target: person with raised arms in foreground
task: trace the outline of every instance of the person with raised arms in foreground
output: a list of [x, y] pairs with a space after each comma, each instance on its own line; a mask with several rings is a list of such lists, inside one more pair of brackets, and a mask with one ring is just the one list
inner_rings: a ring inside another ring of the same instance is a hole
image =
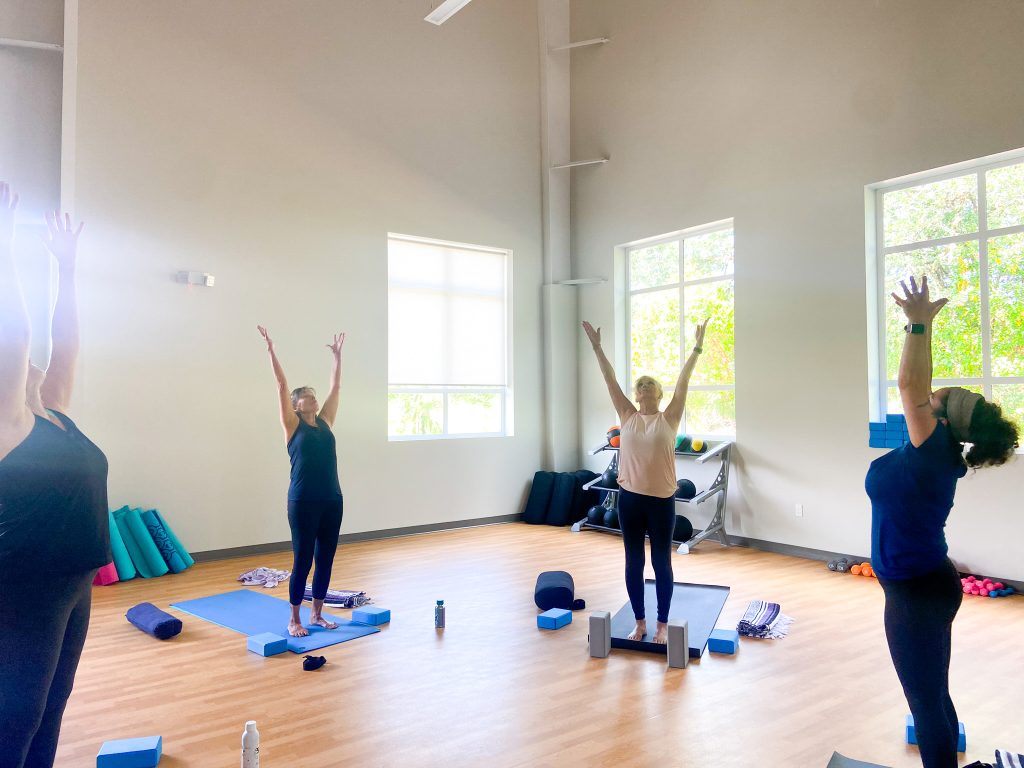
[[315, 391], [306, 386], [290, 391], [284, 372], [276, 355], [274, 343], [264, 326], [256, 326], [266, 343], [277, 385], [281, 422], [291, 463], [291, 478], [288, 493], [288, 519], [292, 535], [293, 565], [289, 588], [291, 611], [288, 632], [295, 637], [307, 636], [310, 632], [301, 624], [300, 611], [310, 570], [315, 562], [312, 590], [311, 624], [329, 629], [336, 629], [338, 625], [323, 618], [322, 609], [329, 585], [343, 514], [343, 499], [338, 476], [336, 443], [332, 428], [338, 411], [344, 333], [336, 334], [328, 346], [334, 358], [329, 394], [320, 408]]
[[622, 391], [616, 379], [614, 370], [602, 349], [600, 331], [584, 320], [583, 327], [591, 343], [620, 423], [618, 512], [625, 552], [625, 583], [637, 626], [626, 638], [636, 641], [647, 636], [644, 593], [645, 537], [650, 537], [651, 558], [656, 577], [657, 625], [652, 642], [663, 644], [667, 642], [668, 616], [674, 587], [671, 551], [676, 516], [675, 511], [676, 474], [674, 452], [676, 435], [684, 410], [689, 381], [703, 347], [708, 320], [697, 326], [695, 344], [678, 377], [671, 400], [663, 412], [658, 409], [664, 393], [661, 384], [649, 376], [639, 376], [634, 385], [635, 407]]
[[[953, 504], [957, 481], [966, 474], [967, 468], [1002, 465], [1013, 455], [1018, 437], [1017, 427], [1003, 417], [999, 406], [962, 387], [945, 387], [932, 391], [932, 323], [948, 299], [930, 300], [926, 276], [919, 285], [912, 276], [909, 287], [901, 281], [904, 295], [891, 294], [908, 319], [897, 383], [911, 441], [871, 462], [865, 484], [872, 508], [872, 566], [885, 594], [884, 623], [890, 654], [914, 719], [922, 763], [925, 768], [954, 768], [957, 764], [958, 718], [948, 690], [952, 624], [962, 601], [962, 587], [956, 567], [947, 556], [944, 526]], [[965, 456], [964, 443], [972, 444]]]

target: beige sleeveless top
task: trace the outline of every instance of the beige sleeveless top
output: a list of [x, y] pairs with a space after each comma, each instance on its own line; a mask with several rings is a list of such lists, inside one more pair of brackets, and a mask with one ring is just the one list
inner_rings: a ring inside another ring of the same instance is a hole
[[621, 425], [618, 481], [620, 486], [631, 492], [662, 498], [673, 496], [676, 490], [676, 477], [674, 455], [676, 429], [669, 424], [663, 413], [644, 415], [634, 411]]

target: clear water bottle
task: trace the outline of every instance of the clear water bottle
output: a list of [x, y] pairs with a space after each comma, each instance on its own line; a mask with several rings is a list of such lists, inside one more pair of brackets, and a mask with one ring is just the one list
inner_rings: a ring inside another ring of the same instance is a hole
[[259, 741], [260, 737], [255, 722], [251, 720], [246, 722], [241, 741], [241, 768], [259, 768]]
[[437, 600], [435, 608], [435, 628], [445, 628], [445, 608], [443, 600]]

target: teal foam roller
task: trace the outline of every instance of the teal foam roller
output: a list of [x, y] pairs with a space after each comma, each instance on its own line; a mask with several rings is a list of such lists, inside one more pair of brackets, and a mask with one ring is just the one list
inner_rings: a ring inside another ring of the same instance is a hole
[[351, 616], [351, 620], [355, 622], [372, 625], [380, 625], [390, 622], [390, 610], [374, 606], [364, 606], [354, 610]]
[[162, 736], [145, 737], [107, 741], [103, 743], [97, 755], [96, 764], [97, 768], [153, 768], [158, 765], [162, 752]]
[[[912, 713], [906, 716], [906, 743], [913, 745], [917, 745], [916, 732], [914, 720]], [[964, 723], [958, 721], [958, 734], [957, 751], [963, 754], [966, 750], [966, 739]]]
[[247, 650], [265, 657], [279, 654], [288, 650], [287, 643], [287, 639], [272, 633], [268, 632], [247, 637]]
[[565, 609], [553, 608], [542, 613], [537, 616], [537, 624], [538, 628], [555, 630], [572, 623], [572, 612]]

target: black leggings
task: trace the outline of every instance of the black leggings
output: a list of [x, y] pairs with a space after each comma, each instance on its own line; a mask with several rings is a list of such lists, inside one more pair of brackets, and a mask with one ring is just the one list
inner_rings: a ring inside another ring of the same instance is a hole
[[625, 578], [627, 591], [634, 614], [637, 621], [645, 619], [645, 582], [644, 578], [645, 556], [645, 536], [650, 536], [651, 559], [656, 578], [657, 620], [666, 624], [673, 591], [672, 540], [675, 523], [675, 506], [674, 497], [660, 498], [634, 493], [621, 488], [618, 497], [618, 510], [625, 551]]
[[884, 617], [885, 629], [891, 657], [915, 721], [917, 739], [924, 768], [956, 768], [957, 762], [958, 718], [949, 693], [948, 675], [951, 652], [951, 626], [963, 599], [962, 587], [955, 566], [948, 560], [941, 568], [919, 577], [905, 580], [880, 580], [886, 597]]
[[63, 713], [72, 689], [88, 628], [91, 608], [91, 585], [95, 570], [70, 576], [37, 578], [22, 584], [6, 582], [0, 588], [0, 768], [49, 768], [53, 765]]
[[323, 600], [328, 590], [334, 557], [336, 552], [343, 513], [343, 498], [328, 501], [310, 501], [288, 500], [288, 518], [292, 536], [293, 565], [289, 588], [290, 604], [297, 606], [302, 604], [308, 576], [315, 559], [315, 569], [312, 587], [313, 599]]

